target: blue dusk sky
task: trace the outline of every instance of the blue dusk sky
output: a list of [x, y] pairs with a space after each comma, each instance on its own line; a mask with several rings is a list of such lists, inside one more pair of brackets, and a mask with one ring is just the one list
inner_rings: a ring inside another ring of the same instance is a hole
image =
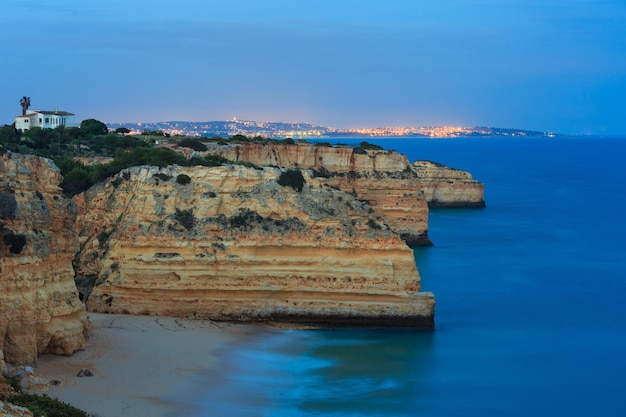
[[107, 122], [186, 120], [191, 121], [226, 120], [299, 121], [339, 128], [364, 127], [446, 125], [507, 127], [580, 134], [626, 134], [626, 1], [622, 0], [109, 0], [0, 0], [0, 123], [11, 123], [20, 112], [19, 98], [29, 95], [34, 109], [72, 111], [78, 121], [91, 117]]

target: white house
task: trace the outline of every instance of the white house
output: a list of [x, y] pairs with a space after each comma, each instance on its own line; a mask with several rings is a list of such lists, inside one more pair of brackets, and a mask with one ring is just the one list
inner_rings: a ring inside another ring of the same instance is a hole
[[64, 126], [73, 125], [72, 121], [74, 114], [64, 111], [27, 110], [26, 115], [20, 115], [15, 118], [15, 128], [24, 131], [33, 127], [50, 128], [55, 128], [59, 126]]

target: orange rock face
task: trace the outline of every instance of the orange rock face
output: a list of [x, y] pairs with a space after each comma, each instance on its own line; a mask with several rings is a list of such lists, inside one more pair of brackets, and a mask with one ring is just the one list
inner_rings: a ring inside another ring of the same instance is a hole
[[424, 195], [428, 202], [429, 207], [485, 207], [484, 194], [484, 184], [474, 180], [468, 172], [452, 168], [436, 163], [428, 161], [416, 161], [413, 165], [413, 170], [417, 173]]
[[88, 318], [75, 286], [72, 262], [77, 246], [73, 230], [74, 212], [72, 201], [64, 198], [58, 186], [62, 179], [56, 166], [49, 160], [31, 155], [5, 154], [0, 156], [0, 252], [0, 349], [8, 363], [33, 363], [40, 353], [69, 354], [82, 349], [88, 327]]
[[402, 239], [409, 245], [432, 245], [428, 235], [428, 203], [423, 194], [416, 186], [415, 178], [393, 178], [386, 174], [363, 173], [356, 176], [338, 176], [323, 181], [354, 195], [359, 199], [367, 202]]
[[400, 172], [406, 169], [409, 164], [407, 157], [394, 151], [380, 150], [370, 150], [357, 152], [351, 147], [341, 147], [315, 146], [308, 144], [267, 144], [249, 143], [226, 146], [217, 145], [210, 148], [211, 153], [220, 153], [227, 158], [234, 161], [245, 161], [264, 166], [276, 166], [286, 168], [325, 168], [334, 173], [360, 172]]
[[380, 150], [364, 150], [359, 148], [315, 146], [308, 144], [250, 144], [220, 145], [212, 146], [208, 151], [234, 161], [245, 161], [262, 166], [277, 166], [283, 168], [295, 168], [312, 169], [314, 177], [323, 178], [326, 184], [338, 187], [345, 192], [354, 194], [357, 198], [368, 202], [393, 230], [399, 233], [408, 244], [417, 245], [431, 245], [428, 235], [428, 207], [484, 207], [484, 189], [483, 184], [473, 179], [468, 172], [451, 169], [442, 165], [421, 161], [411, 165], [405, 156], [394, 151]]
[[[304, 172], [304, 185], [301, 191], [279, 184], [280, 170], [273, 168], [254, 169], [237, 166], [180, 168], [137, 167], [122, 172], [118, 178], [96, 186], [75, 198], [78, 212], [77, 224], [80, 246], [77, 274], [97, 281], [86, 303], [91, 311], [101, 312], [166, 315], [236, 321], [286, 322], [312, 326], [383, 325], [433, 327], [434, 299], [433, 294], [420, 292], [420, 279], [411, 250], [370, 206]], [[175, 180], [181, 175], [190, 176], [191, 182], [183, 185]]]

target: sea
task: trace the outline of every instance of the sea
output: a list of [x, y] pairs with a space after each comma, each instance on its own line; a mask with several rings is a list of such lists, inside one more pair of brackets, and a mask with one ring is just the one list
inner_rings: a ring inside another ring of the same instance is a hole
[[291, 330], [259, 327], [240, 340], [223, 345], [215, 352], [220, 366], [198, 377], [190, 416], [380, 417], [531, 416], [626, 416], [626, 137], [557, 137], [551, 138], [495, 137], [489, 138], [420, 139], [339, 139], [330, 141], [356, 145], [363, 140], [406, 154], [411, 161], [425, 159], [466, 170], [485, 185], [485, 209], [435, 209], [430, 212], [429, 235], [435, 246], [413, 248], [424, 291], [432, 291], [437, 299], [435, 330], [372, 329]]

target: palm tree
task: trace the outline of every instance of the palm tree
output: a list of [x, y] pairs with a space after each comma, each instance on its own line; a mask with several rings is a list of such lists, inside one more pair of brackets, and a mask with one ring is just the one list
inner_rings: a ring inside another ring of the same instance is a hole
[[29, 108], [31, 104], [30, 97], [24, 96], [20, 99], [20, 104], [22, 108], [22, 115], [26, 115], [26, 112], [28, 108]]

